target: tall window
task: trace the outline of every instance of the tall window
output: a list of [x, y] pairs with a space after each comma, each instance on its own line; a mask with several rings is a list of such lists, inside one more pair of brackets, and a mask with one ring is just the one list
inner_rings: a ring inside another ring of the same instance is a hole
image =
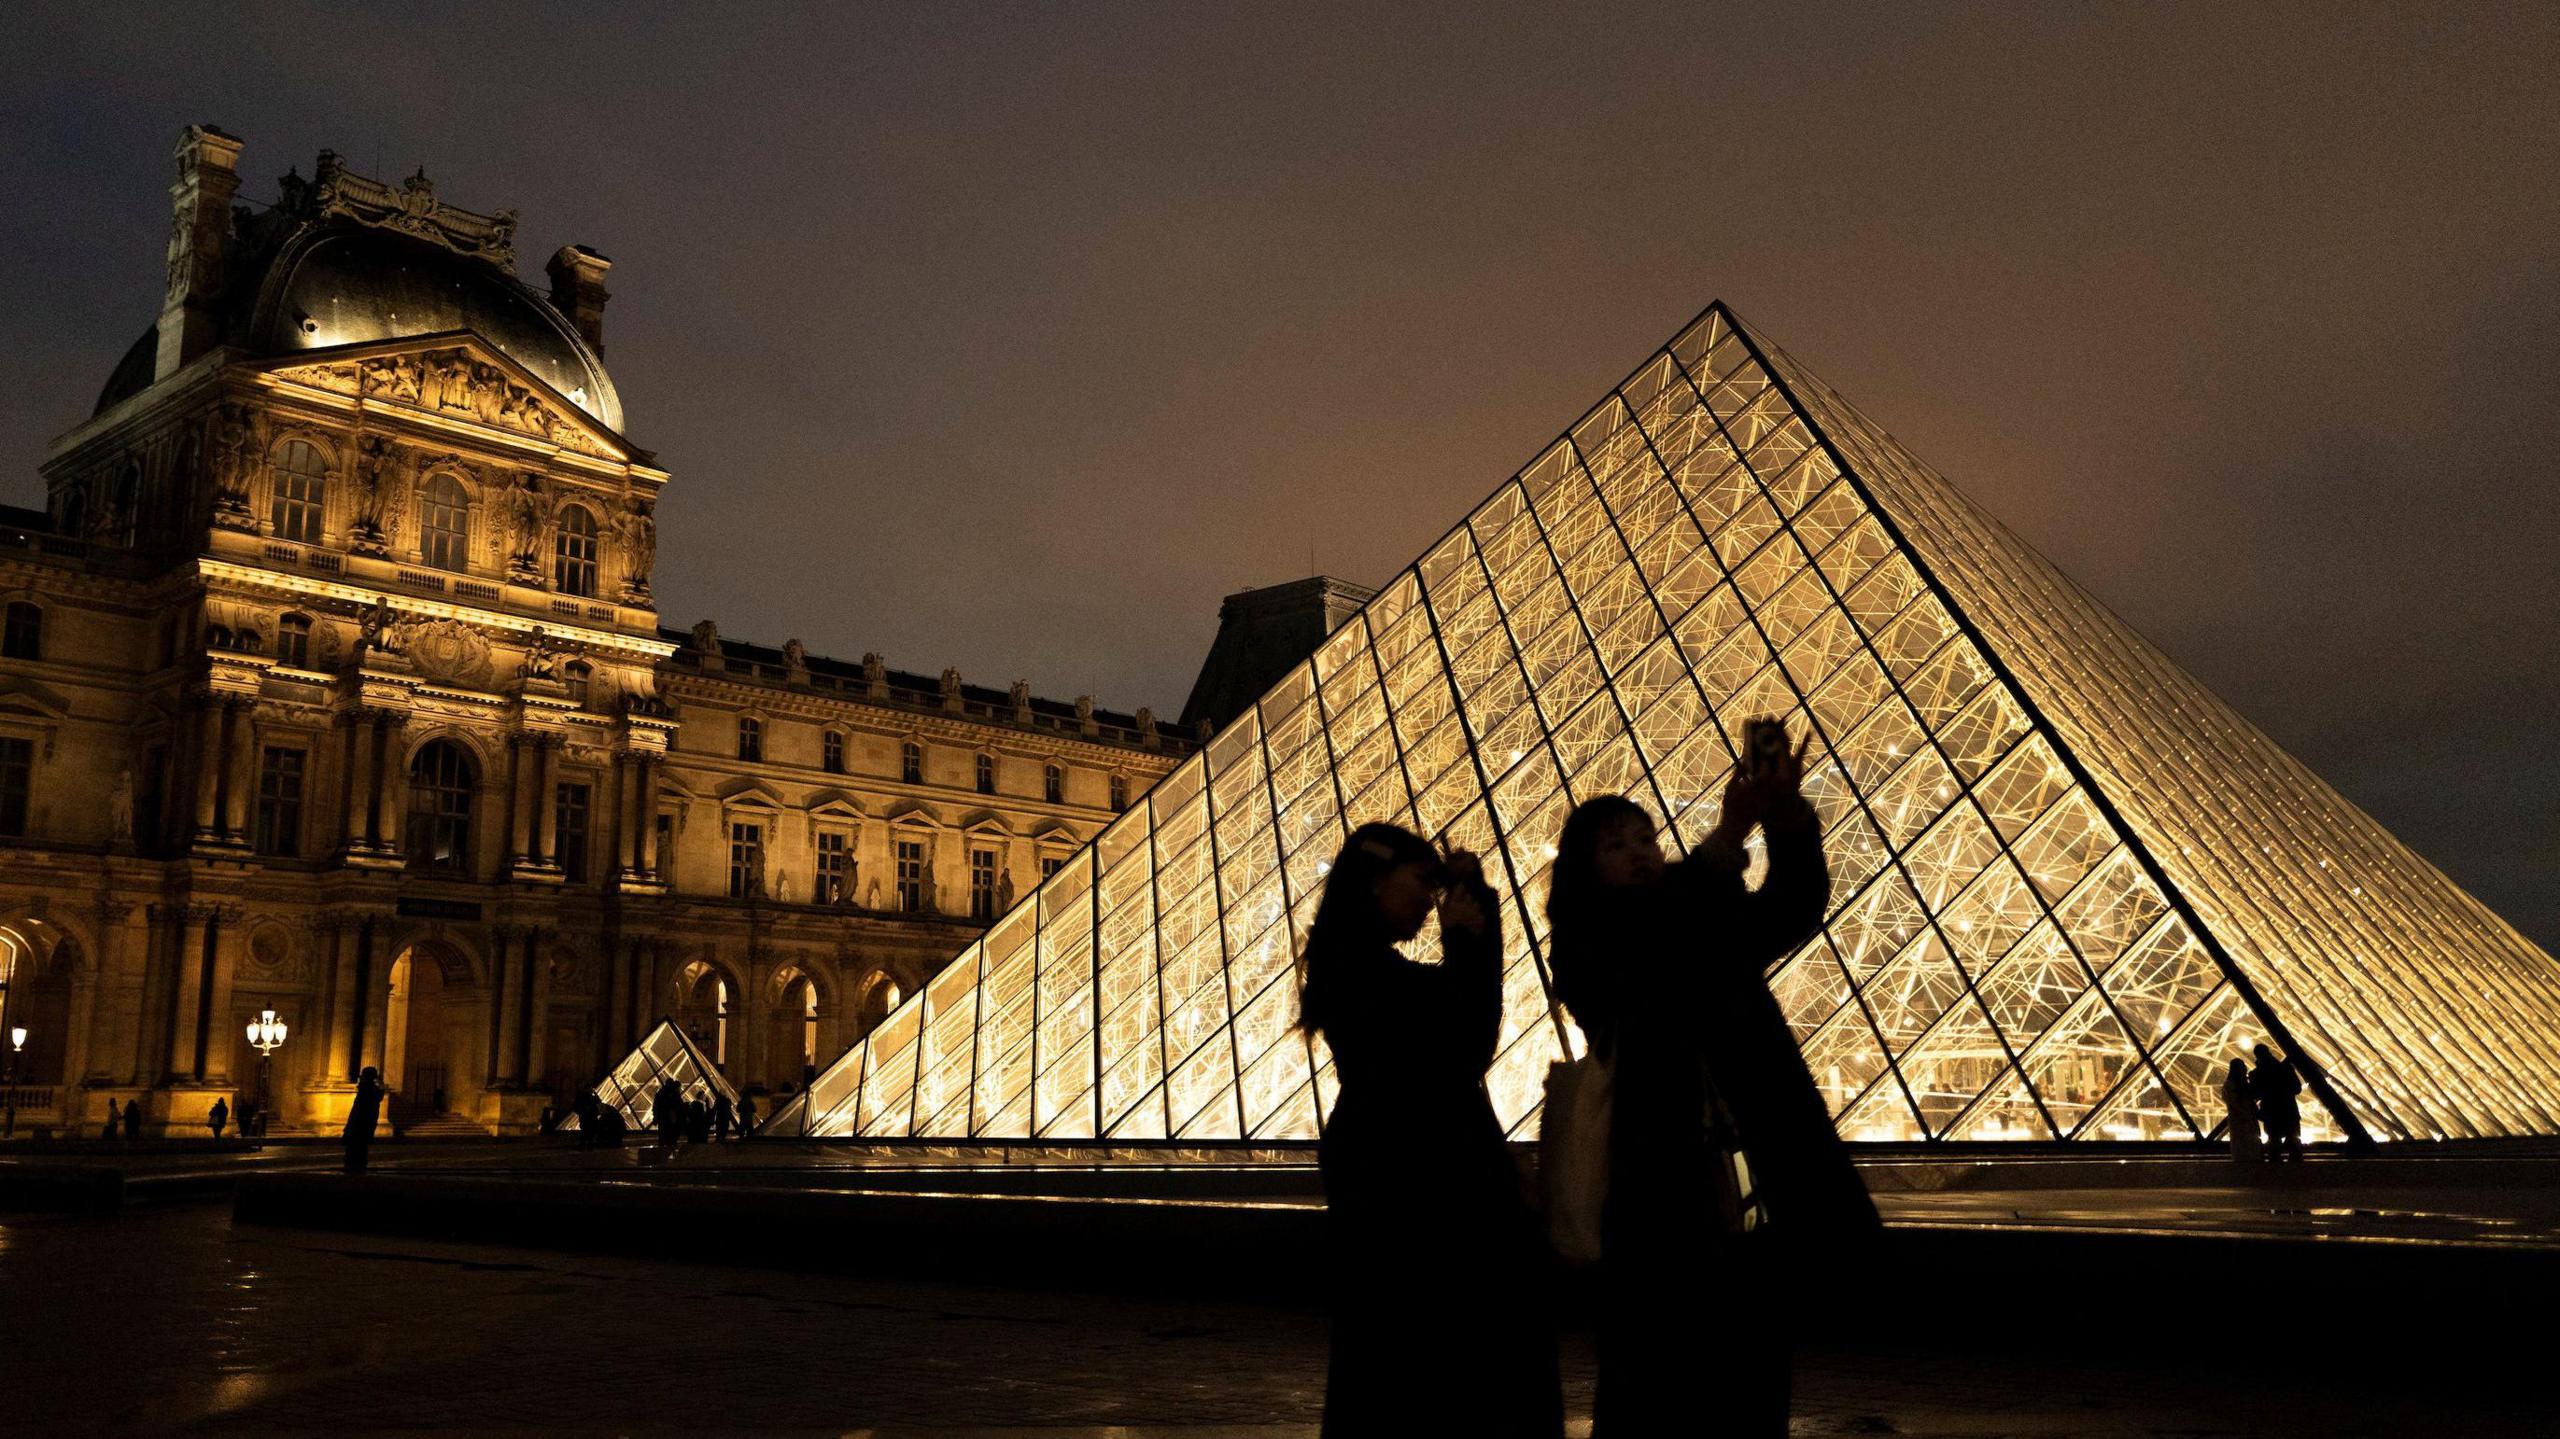
[[0, 657], [30, 660], [41, 660], [43, 610], [32, 602], [16, 601], [8, 604], [5, 617], [5, 628], [0, 630]]
[[470, 758], [460, 745], [450, 740], [434, 740], [421, 748], [411, 763], [409, 842], [411, 862], [435, 871], [467, 875], [470, 869], [470, 833], [477, 774]]
[[923, 909], [925, 874], [923, 842], [902, 839], [895, 843], [897, 906], [903, 912], [918, 912]]
[[828, 731], [822, 737], [822, 766], [825, 772], [839, 774], [845, 773], [845, 736], [839, 732]]
[[587, 704], [591, 691], [592, 667], [583, 661], [571, 661], [563, 667], [561, 673], [567, 696], [573, 703], [583, 706]]
[[909, 740], [901, 745], [901, 778], [908, 783], [921, 783], [923, 779], [922, 751], [919, 744]]
[[1044, 771], [1044, 797], [1050, 803], [1062, 803], [1063, 785], [1063, 772], [1059, 766], [1049, 764]]
[[556, 859], [570, 881], [583, 881], [587, 876], [587, 862], [590, 815], [590, 786], [578, 783], [561, 783], [556, 790], [555, 815]]
[[323, 502], [325, 491], [325, 467], [318, 449], [304, 440], [290, 440], [280, 449], [273, 463], [270, 530], [277, 539], [302, 543], [317, 543], [322, 537]]
[[34, 757], [32, 740], [23, 738], [0, 738], [0, 836], [22, 837], [27, 834]]
[[732, 898], [748, 898], [760, 895], [764, 860], [764, 832], [761, 823], [733, 822], [730, 826], [730, 844], [728, 894]]
[[848, 834], [836, 831], [822, 831], [816, 837], [815, 870], [813, 902], [820, 904], [834, 904], [850, 900], [849, 886], [851, 853]]
[[277, 636], [276, 659], [281, 664], [295, 668], [309, 668], [312, 625], [310, 617], [300, 613], [287, 613], [279, 619]]
[[257, 854], [289, 857], [299, 852], [307, 757], [303, 749], [264, 747], [262, 755], [253, 841]]
[[1109, 780], [1109, 800], [1111, 809], [1115, 812], [1125, 811], [1129, 803], [1128, 781], [1126, 776], [1114, 773]]
[[572, 504], [561, 510], [555, 546], [555, 589], [565, 596], [593, 597], [598, 589], [597, 525], [592, 513], [583, 506]]
[[759, 719], [741, 716], [737, 722], [737, 757], [742, 760], [757, 762], [762, 761], [762, 727]]
[[972, 919], [991, 920], [996, 916], [997, 890], [997, 856], [994, 850], [973, 848], [968, 856], [969, 910]]
[[1059, 872], [1067, 860], [1062, 856], [1043, 856], [1039, 862], [1040, 874], [1044, 882]]
[[469, 500], [461, 482], [447, 473], [431, 477], [421, 492], [420, 509], [421, 558], [430, 567], [457, 572], [469, 569], [470, 533]]
[[976, 757], [975, 765], [976, 791], [982, 794], [995, 794], [995, 762], [992, 756], [981, 754]]

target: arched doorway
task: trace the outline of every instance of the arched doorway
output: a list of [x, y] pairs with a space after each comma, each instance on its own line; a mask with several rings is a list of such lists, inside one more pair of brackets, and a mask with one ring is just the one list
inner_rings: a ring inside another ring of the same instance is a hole
[[731, 1057], [731, 1020], [737, 993], [724, 970], [699, 959], [687, 965], [678, 977], [675, 1017], [680, 1028], [714, 1061], [725, 1068]]
[[[79, 962], [77, 943], [46, 924], [0, 924], [0, 1074], [16, 1086], [56, 1086], [62, 1082], [71, 1009], [71, 977]], [[14, 1031], [26, 1031], [23, 1048], [13, 1046]], [[25, 1098], [21, 1108], [50, 1107]]]
[[383, 1070], [407, 1114], [415, 1116], [460, 1112], [467, 1094], [479, 1089], [471, 1080], [475, 1007], [460, 986], [467, 981], [467, 965], [440, 945], [422, 943], [403, 948], [392, 964], [386, 1018]]
[[818, 1066], [831, 1056], [823, 1052], [821, 1037], [821, 994], [813, 976], [795, 966], [786, 966], [773, 977], [771, 1002], [767, 1008], [762, 1081], [768, 1090], [778, 1092], [786, 1085], [800, 1086], [812, 1079]]

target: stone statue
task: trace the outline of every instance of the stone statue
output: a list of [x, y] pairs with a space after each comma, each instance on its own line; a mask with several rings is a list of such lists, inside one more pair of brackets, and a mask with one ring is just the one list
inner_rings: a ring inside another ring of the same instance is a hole
[[525, 581], [538, 581], [540, 574], [539, 551], [545, 504], [539, 478], [526, 472], [503, 491], [497, 507], [507, 535], [506, 544], [510, 577]]
[[1009, 694], [1013, 721], [1019, 724], [1029, 724], [1032, 719], [1029, 684], [1025, 680], [1017, 679], [1010, 686]]
[[691, 642], [694, 648], [707, 658], [718, 658], [723, 656], [723, 650], [716, 624], [713, 620], [705, 619], [693, 626], [691, 633]]
[[1079, 695], [1075, 701], [1075, 712], [1080, 733], [1091, 735], [1098, 733], [1098, 724], [1095, 717], [1095, 707], [1093, 699], [1090, 695]]
[[119, 770], [110, 800], [111, 835], [114, 842], [120, 845], [130, 844], [133, 839], [135, 803], [135, 778], [131, 767]]
[[875, 699], [887, 698], [888, 690], [884, 657], [876, 652], [867, 652], [862, 658], [862, 669], [866, 696]]
[[1155, 747], [1158, 743], [1158, 729], [1152, 710], [1148, 707], [1140, 707], [1135, 714], [1136, 727], [1142, 744], [1148, 747]]
[[955, 667], [946, 667], [940, 678], [940, 696], [945, 710], [959, 710], [962, 706], [962, 681], [960, 673]]
[[878, 879], [874, 877], [869, 884], [863, 902], [863, 907], [877, 911], [880, 906], [880, 888]]
[[248, 487], [255, 456], [255, 439], [251, 414], [245, 405], [234, 402], [222, 405], [211, 423], [216, 520], [234, 527], [245, 525], [254, 530], [255, 522], [248, 505]]
[[652, 507], [646, 500], [635, 498], [628, 501], [625, 511], [615, 523], [625, 556], [626, 589], [635, 597], [646, 597], [650, 592], [650, 577], [653, 569], [655, 550], [655, 525]]
[[1203, 717], [1195, 722], [1194, 730], [1195, 738], [1200, 744], [1206, 744], [1213, 737], [1215, 730], [1215, 725], [1210, 719]]
[[531, 631], [520, 673], [525, 679], [556, 681], [559, 677], [561, 651], [542, 626], [535, 626]]
[[373, 607], [361, 616], [355, 652], [359, 660], [368, 652], [396, 655], [404, 653], [403, 632], [405, 628], [385, 600], [377, 599]]
[[361, 552], [377, 554], [383, 553], [388, 535], [386, 522], [391, 518], [392, 508], [389, 504], [391, 449], [390, 441], [383, 436], [367, 435], [359, 439], [353, 471], [353, 480], [356, 505], [355, 544]]
[[808, 671], [806, 651], [801, 641], [795, 637], [786, 641], [783, 651], [788, 680], [792, 683], [805, 684], [808, 680]]
[[999, 912], [1010, 910], [1014, 903], [1016, 891], [1014, 878], [1008, 864], [1000, 874], [996, 888], [996, 899]]

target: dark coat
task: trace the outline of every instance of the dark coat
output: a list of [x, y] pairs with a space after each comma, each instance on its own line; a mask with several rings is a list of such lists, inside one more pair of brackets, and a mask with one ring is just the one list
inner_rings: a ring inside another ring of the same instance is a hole
[[361, 1144], [370, 1142], [374, 1137], [385, 1095], [385, 1088], [378, 1080], [362, 1079], [354, 1096], [343, 1131], [344, 1137]]
[[[1499, 1039], [1502, 960], [1497, 918], [1491, 935], [1450, 937], [1440, 966], [1414, 964], [1381, 940], [1346, 954], [1309, 956], [1328, 975], [1324, 1031], [1341, 1085], [1319, 1149], [1327, 1197], [1334, 1319], [1324, 1429], [1327, 1436], [1437, 1434], [1554, 1436], [1562, 1426], [1545, 1252], [1483, 1082]], [[1489, 889], [1478, 896], [1488, 917], [1499, 914]]]

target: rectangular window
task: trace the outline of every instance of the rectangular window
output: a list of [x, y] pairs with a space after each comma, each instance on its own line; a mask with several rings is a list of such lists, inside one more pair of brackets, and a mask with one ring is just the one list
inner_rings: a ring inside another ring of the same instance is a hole
[[1044, 882], [1057, 873], [1064, 865], [1066, 861], [1063, 856], [1043, 856], [1040, 861], [1040, 872]]
[[823, 735], [822, 752], [822, 766], [825, 772], [840, 774], [845, 772], [845, 740], [842, 734], [831, 731]]
[[1125, 811], [1129, 804], [1128, 781], [1125, 775], [1113, 774], [1109, 781], [1109, 796], [1110, 806], [1114, 812]]
[[41, 638], [43, 613], [40, 607], [31, 602], [15, 601], [6, 606], [5, 631], [0, 631], [0, 657], [30, 660], [40, 660], [42, 647]]
[[976, 791], [981, 794], [992, 794], [996, 792], [995, 776], [996, 772], [994, 759], [990, 756], [982, 754], [976, 757]]
[[1053, 804], [1062, 802], [1063, 790], [1063, 772], [1057, 765], [1047, 766], [1044, 773], [1044, 792], [1046, 801]]
[[587, 865], [590, 789], [586, 784], [562, 783], [556, 787], [555, 828], [556, 859], [570, 881], [583, 881], [587, 876]]
[[913, 784], [923, 782], [922, 752], [920, 746], [912, 741], [902, 745], [901, 756], [902, 763], [901, 774], [904, 782]]
[[969, 905], [971, 918], [984, 921], [996, 918], [997, 894], [997, 855], [992, 849], [971, 849], [968, 859]]
[[920, 841], [898, 840], [895, 847], [898, 908], [904, 912], [920, 912], [924, 907], [925, 880], [924, 845]]
[[851, 851], [849, 834], [835, 831], [823, 831], [816, 836], [815, 879], [813, 899], [818, 905], [850, 902]]
[[728, 896], [734, 898], [760, 897], [764, 865], [763, 826], [759, 824], [741, 822], [730, 824]]
[[760, 721], [750, 717], [741, 717], [737, 722], [737, 757], [743, 761], [760, 762], [762, 758], [762, 730]]
[[0, 738], [0, 835], [22, 837], [28, 833], [34, 750], [33, 741], [23, 738]]
[[261, 855], [290, 856], [298, 854], [304, 794], [306, 755], [301, 749], [265, 747], [262, 754], [254, 832], [254, 849]]

